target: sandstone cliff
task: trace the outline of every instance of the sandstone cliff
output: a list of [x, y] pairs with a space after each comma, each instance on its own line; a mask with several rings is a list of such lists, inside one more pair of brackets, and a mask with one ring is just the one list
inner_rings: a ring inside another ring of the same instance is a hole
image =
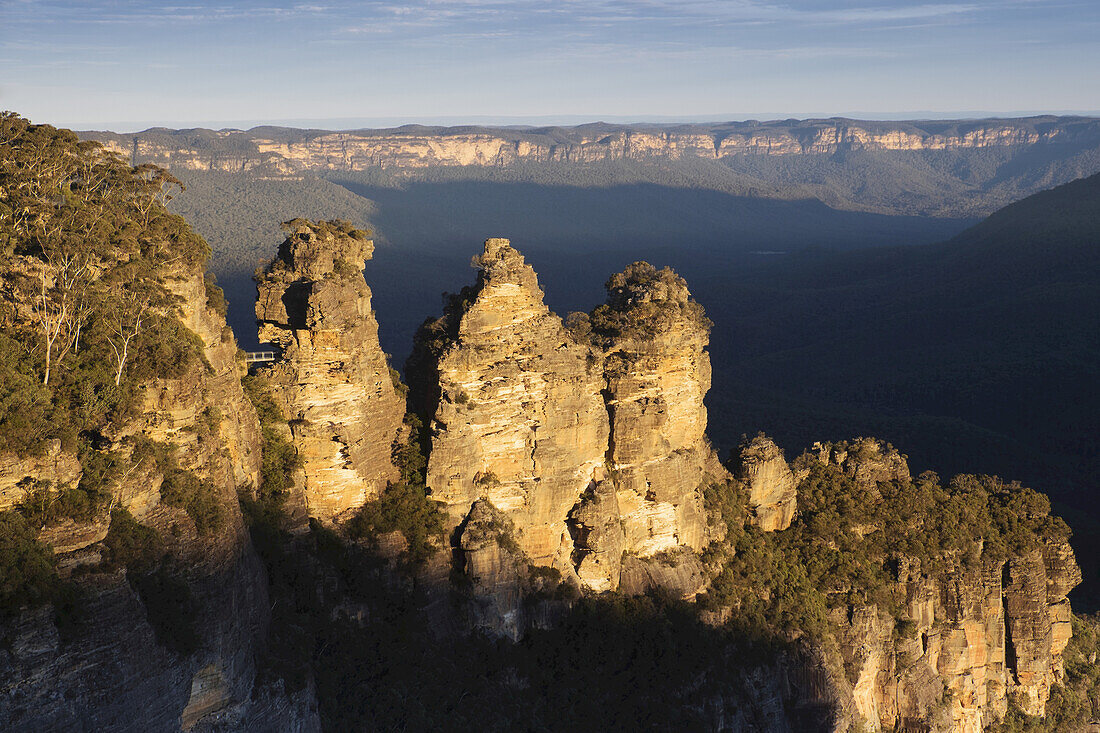
[[754, 523], [766, 531], [785, 530], [791, 523], [796, 509], [797, 499], [796, 488], [801, 478], [792, 471], [774, 442], [763, 436], [757, 436], [741, 448], [739, 478], [747, 487], [750, 502], [754, 509]]
[[588, 485], [603, 478], [608, 429], [607, 417], [601, 396], [602, 373], [587, 347], [576, 342], [545, 304], [533, 270], [505, 239], [489, 239], [476, 263], [479, 268], [478, 283], [455, 298], [444, 317], [423, 327], [417, 351], [410, 360], [410, 384], [420, 395], [425, 415], [432, 420], [433, 433], [426, 480], [434, 499], [444, 502], [451, 526], [457, 526], [481, 497], [514, 521], [517, 545], [536, 564], [571, 572], [572, 543], [565, 517]]
[[411, 169], [438, 166], [498, 167], [528, 162], [564, 162], [581, 163], [614, 160], [678, 159], [688, 157], [717, 160], [741, 157], [824, 155], [854, 151], [948, 151], [960, 149], [1097, 142], [1100, 132], [1096, 120], [1047, 118], [931, 123], [885, 123], [839, 119], [763, 122], [755, 121], [673, 126], [592, 124], [571, 128], [534, 128], [526, 130], [491, 128], [430, 128], [411, 126], [396, 129], [334, 132], [261, 129], [250, 131], [190, 131], [173, 134], [161, 130], [125, 135], [86, 133], [136, 162], [150, 162], [179, 169], [238, 171], [255, 170], [286, 174], [308, 171], [352, 171], [373, 168]]
[[[836, 609], [830, 615], [846, 674], [838, 680], [840, 707], [850, 719], [874, 731], [926, 725], [935, 730], [977, 733], [1005, 716], [1010, 698], [1028, 715], [1042, 716], [1053, 685], [1063, 682], [1064, 668], [1062, 654], [1070, 637], [1070, 610], [1066, 594], [1082, 580], [1068, 542], [1057, 534], [1032, 549], [1013, 552], [1005, 560], [994, 556], [977, 561], [953, 555], [938, 569], [916, 558], [900, 559], [895, 581], [901, 610], [893, 617], [875, 605]], [[838, 467], [869, 489], [879, 482], [897, 481], [910, 486], [905, 458], [879, 441], [864, 438], [848, 443], [814, 445], [818, 460]]]
[[302, 460], [301, 490], [309, 515], [325, 520], [337, 519], [376, 495], [399, 476], [390, 456], [405, 413], [404, 399], [397, 394], [391, 370], [378, 342], [378, 326], [371, 307], [371, 292], [361, 273], [365, 261], [371, 257], [374, 244], [361, 232], [337, 223], [312, 223], [296, 220], [287, 224], [289, 234], [274, 262], [258, 280], [257, 316], [261, 342], [273, 344], [279, 351], [276, 363], [259, 371], [273, 386], [276, 398], [289, 419], [295, 446]]
[[625, 551], [644, 558], [682, 546], [699, 551], [705, 542], [705, 521], [699, 489], [705, 478], [720, 479], [726, 475], [705, 435], [707, 415], [703, 399], [710, 387], [711, 369], [707, 347], [710, 323], [690, 296], [686, 283], [668, 268], [660, 271], [647, 263], [635, 263], [608, 281], [609, 302], [593, 311], [587, 322], [579, 321], [604, 353], [605, 397], [611, 425], [608, 464], [617, 492], [618, 512], [622, 520]]
[[[96, 451], [123, 463], [106, 488], [113, 509], [127, 509], [138, 522], [155, 532], [164, 554], [155, 586], [135, 569], [122, 569], [105, 542], [109, 516], [50, 523], [40, 535], [59, 552], [58, 566], [63, 579], [67, 577], [78, 600], [67, 625], [57, 628], [48, 609], [23, 614], [5, 629], [5, 650], [0, 653], [0, 679], [4, 679], [0, 726], [8, 730], [59, 730], [86, 727], [117, 730], [176, 730], [246, 717], [255, 672], [254, 657], [266, 631], [266, 583], [241, 521], [236, 490], [254, 486], [259, 476], [259, 426], [253, 408], [242, 392], [236, 344], [222, 317], [209, 306], [202, 272], [183, 268], [162, 275], [165, 284], [180, 300], [174, 316], [201, 341], [201, 356], [176, 377], [148, 379], [139, 386], [139, 413], [103, 433]], [[56, 481], [59, 491], [77, 486], [81, 470], [53, 445], [42, 458], [24, 464], [48, 462], [46, 471], [26, 473], [27, 477]], [[169, 480], [180, 481], [178, 470], [199, 476], [209, 501], [201, 515], [165, 498]], [[139, 456], [135, 440], [169, 445], [174, 455], [173, 466]], [[164, 592], [175, 598], [176, 609], [164, 608]]]

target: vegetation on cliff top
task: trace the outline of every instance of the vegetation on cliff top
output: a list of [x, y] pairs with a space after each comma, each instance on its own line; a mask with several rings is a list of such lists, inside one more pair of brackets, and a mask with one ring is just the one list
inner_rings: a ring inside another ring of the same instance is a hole
[[1040, 548], [1044, 543], [1068, 539], [1070, 530], [1060, 518], [1050, 516], [1050, 504], [1044, 495], [1014, 483], [1008, 485], [996, 477], [959, 475], [945, 485], [930, 471], [910, 481], [880, 481], [874, 488], [854, 480], [834, 465], [826, 465], [807, 455], [797, 464], [809, 472], [798, 486], [798, 516], [787, 530], [766, 533], [751, 525], [751, 511], [745, 491], [737, 482], [717, 483], [704, 488], [708, 507], [727, 527], [726, 539], [708, 549], [706, 560], [716, 572], [711, 586], [701, 601], [705, 608], [734, 608], [735, 623], [762, 632], [820, 635], [825, 633], [828, 608], [874, 604], [884, 611], [900, 614], [902, 569], [914, 564], [917, 572], [939, 576], [976, 570]]
[[632, 339], [647, 341], [684, 327], [707, 331], [714, 325], [706, 317], [702, 306], [692, 299], [685, 280], [668, 267], [659, 270], [647, 262], [640, 261], [630, 265], [622, 272], [611, 276], [605, 284], [609, 302], [597, 306], [590, 314], [570, 313], [565, 324], [579, 341], [592, 341], [604, 349], [619, 340]]
[[134, 416], [138, 406], [137, 385], [149, 379], [180, 377], [201, 360], [201, 343], [179, 320], [165, 279], [198, 268], [209, 256], [209, 247], [180, 217], [169, 213], [164, 206], [182, 187], [171, 175], [151, 165], [133, 168], [95, 143], [79, 141], [73, 133], [46, 125], [34, 125], [12, 113], [0, 114], [0, 255], [6, 257], [0, 311], [0, 450], [23, 454], [39, 452], [50, 440], [60, 439], [66, 448], [75, 449], [81, 436], [93, 436]]

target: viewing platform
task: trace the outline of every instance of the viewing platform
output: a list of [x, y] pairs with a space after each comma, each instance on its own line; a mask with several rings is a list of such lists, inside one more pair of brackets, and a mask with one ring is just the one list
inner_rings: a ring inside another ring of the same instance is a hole
[[245, 359], [246, 364], [250, 364], [272, 362], [276, 360], [276, 352], [272, 351], [258, 351], [256, 352], [246, 352]]

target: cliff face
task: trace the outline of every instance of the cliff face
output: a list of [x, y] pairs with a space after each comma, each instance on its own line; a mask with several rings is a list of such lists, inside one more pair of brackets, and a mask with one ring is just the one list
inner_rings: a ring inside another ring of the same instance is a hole
[[333, 170], [350, 171], [381, 167], [411, 169], [435, 166], [503, 166], [528, 163], [697, 158], [724, 159], [745, 156], [829, 155], [849, 151], [935, 151], [1100, 141], [1100, 128], [1095, 120], [1072, 118], [1035, 118], [971, 122], [915, 123], [864, 122], [844, 119], [680, 125], [674, 127], [589, 125], [572, 128], [537, 128], [525, 131], [488, 128], [406, 128], [342, 132], [288, 131], [269, 128], [250, 131], [189, 131], [175, 139], [163, 130], [121, 135], [86, 133], [136, 162], [149, 162], [180, 169], [240, 172], [255, 169], [281, 173]]
[[[934, 572], [914, 558], [901, 561], [897, 572], [896, 593], [903, 600], [896, 618], [871, 605], [833, 610], [829, 621], [837, 636], [845, 676], [834, 678], [842, 715], [875, 731], [926, 725], [935, 730], [977, 733], [1004, 716], [1011, 698], [1027, 715], [1044, 715], [1052, 686], [1064, 680], [1063, 653], [1071, 635], [1068, 593], [1082, 578], [1067, 541], [1050, 539], [1034, 550], [1010, 555], [1007, 560], [984, 560], [975, 564], [953, 556], [945, 569]], [[859, 439], [847, 444], [814, 446], [820, 461], [835, 464], [858, 481], [892, 480], [909, 474], [904, 457], [873, 439]]]
[[280, 248], [279, 256], [258, 281], [257, 317], [261, 342], [274, 344], [280, 351], [276, 363], [260, 371], [275, 389], [276, 397], [290, 421], [294, 444], [302, 460], [301, 489], [309, 514], [327, 521], [358, 507], [399, 477], [390, 455], [405, 413], [404, 399], [397, 394], [387, 360], [378, 343], [378, 325], [371, 308], [371, 292], [360, 271], [373, 252], [373, 243], [359, 232], [325, 224], [296, 221], [290, 223], [290, 235]]
[[475, 263], [481, 268], [477, 284], [452, 297], [445, 316], [422, 327], [408, 370], [414, 400], [431, 423], [433, 435], [426, 479], [434, 499], [444, 502], [453, 528], [468, 520], [472, 505], [480, 499], [509, 519], [517, 549], [535, 566], [551, 566], [571, 582], [595, 591], [618, 590], [635, 594], [660, 586], [690, 598], [702, 587], [702, 567], [693, 552], [706, 544], [706, 519], [700, 489], [705, 479], [727, 477], [705, 436], [706, 412], [702, 402], [711, 377], [706, 347], [709, 325], [678, 276], [641, 263], [612, 278], [611, 302], [568, 329], [545, 306], [534, 272], [506, 240], [490, 239]]
[[786, 529], [790, 525], [795, 513], [797, 502], [797, 486], [802, 477], [793, 472], [783, 457], [782, 453], [772, 440], [760, 435], [741, 448], [739, 478], [747, 488], [750, 502], [755, 512], [754, 523], [766, 532]]
[[571, 573], [572, 540], [565, 526], [566, 516], [587, 486], [603, 477], [608, 427], [600, 391], [603, 377], [588, 349], [573, 340], [560, 321], [545, 305], [533, 270], [505, 239], [489, 239], [477, 263], [481, 269], [477, 285], [460, 296], [465, 302], [456, 304], [434, 327], [440, 336], [434, 355], [424, 355], [425, 378], [438, 380], [429, 389], [438, 394], [427, 477], [433, 498], [443, 502], [452, 526], [457, 526], [482, 496], [515, 522], [516, 542], [535, 564], [552, 566]]
[[704, 543], [705, 520], [699, 490], [706, 474], [722, 479], [726, 475], [705, 435], [707, 412], [702, 400], [710, 386], [711, 370], [707, 347], [710, 324], [690, 296], [685, 282], [669, 270], [659, 271], [645, 263], [636, 263], [608, 281], [609, 303], [595, 310], [589, 320], [594, 340], [603, 347], [607, 407], [612, 421], [608, 457], [617, 492], [618, 512], [622, 519], [625, 551], [643, 558], [683, 546], [699, 551]]
[[[255, 485], [259, 475], [259, 428], [254, 409], [242, 393], [236, 343], [220, 315], [208, 306], [202, 272], [183, 269], [164, 275], [164, 284], [180, 299], [175, 315], [201, 342], [201, 355], [179, 377], [150, 379], [139, 386], [139, 413], [101, 437], [100, 452], [119, 454], [124, 466], [107, 487], [114, 509], [126, 509], [163, 542], [165, 573], [153, 576], [163, 585], [149, 587], [138, 572], [103, 563], [112, 557], [104, 543], [108, 521], [104, 518], [63, 522], [44, 527], [40, 537], [54, 545], [62, 578], [71, 583], [77, 600], [69, 622], [59, 629], [49, 608], [24, 613], [5, 628], [5, 649], [0, 654], [0, 679], [4, 679], [0, 724], [6, 730], [53, 730], [89, 728], [142, 731], [187, 729], [216, 720], [240, 720], [248, 714], [256, 652], [266, 632], [267, 609], [265, 576], [253, 552], [238, 509], [237, 489]], [[204, 479], [220, 520], [210, 529], [199, 528], [186, 509], [164, 501], [167, 468], [133, 453], [133, 438], [154, 440], [173, 447], [179, 468]], [[81, 472], [53, 445], [42, 459], [50, 463], [49, 472], [25, 474], [29, 477], [51, 476], [62, 488], [75, 486]], [[180, 651], [163, 637], [194, 633], [194, 644]], [[175, 610], [161, 606], [164, 589], [176, 588]]]

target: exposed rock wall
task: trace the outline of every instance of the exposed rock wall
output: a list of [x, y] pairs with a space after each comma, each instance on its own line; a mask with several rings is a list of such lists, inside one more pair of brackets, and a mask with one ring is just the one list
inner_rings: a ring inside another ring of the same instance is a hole
[[747, 487], [750, 501], [755, 511], [753, 523], [767, 531], [783, 530], [790, 526], [795, 513], [797, 502], [797, 486], [802, 477], [792, 472], [781, 451], [772, 440], [763, 436], [757, 436], [741, 448], [739, 478]]
[[[163, 545], [164, 582], [185, 589], [174, 605], [195, 633], [195, 651], [170, 651], [160, 634], [184, 633], [184, 629], [159, 626], [155, 618], [164, 613], [136, 591], [128, 571], [99, 564], [107, 555], [102, 543], [108, 526], [105, 517], [89, 523], [66, 522], [42, 531], [60, 554], [58, 567], [77, 592], [77, 607], [62, 612], [69, 620], [59, 629], [51, 608], [25, 613], [2, 628], [5, 648], [0, 653], [0, 728], [16, 731], [102, 729], [125, 731], [178, 730], [182, 727], [203, 726], [222, 716], [245, 716], [249, 710], [257, 651], [266, 633], [268, 614], [266, 582], [243, 525], [236, 491], [256, 485], [260, 466], [259, 423], [241, 388], [236, 344], [222, 317], [208, 305], [202, 272], [185, 270], [163, 275], [163, 282], [179, 299], [177, 316], [202, 343], [202, 354], [180, 378], [150, 380], [139, 385], [140, 413], [103, 437], [129, 466], [109, 487], [114, 508], [127, 508], [140, 522], [155, 530]], [[201, 533], [185, 509], [166, 504], [160, 495], [162, 468], [146, 459], [128, 459], [134, 435], [172, 445], [179, 465], [208, 481], [221, 523]]]
[[699, 488], [707, 474], [719, 479], [726, 475], [705, 435], [707, 414], [703, 400], [711, 382], [711, 367], [707, 347], [710, 324], [690, 295], [685, 282], [668, 269], [659, 271], [646, 263], [635, 263], [608, 281], [609, 302], [594, 311], [589, 320], [594, 342], [603, 347], [607, 405], [611, 428], [608, 456], [625, 535], [624, 550], [643, 558], [681, 546], [699, 550], [704, 544], [705, 520]]
[[727, 477], [705, 435], [706, 415], [703, 398], [710, 383], [710, 364], [706, 349], [709, 325], [681, 278], [640, 262], [612, 280], [610, 303], [568, 329], [546, 307], [534, 272], [505, 239], [490, 239], [475, 263], [480, 269], [477, 284], [451, 297], [444, 316], [423, 326], [407, 369], [414, 400], [434, 431], [426, 478], [433, 498], [445, 503], [452, 528], [467, 520], [473, 505], [482, 498], [509, 519], [517, 548], [535, 565], [555, 567], [568, 581], [596, 591], [617, 590], [626, 572], [625, 592], [638, 593], [660, 586], [691, 598], [703, 585], [702, 567], [692, 555], [705, 544], [706, 520], [700, 488], [705, 479]]
[[257, 317], [261, 342], [274, 344], [281, 352], [275, 364], [260, 371], [275, 388], [276, 396], [290, 421], [294, 444], [302, 459], [301, 489], [310, 515], [326, 520], [337, 518], [358, 507], [400, 477], [390, 455], [405, 413], [404, 398], [397, 393], [386, 357], [379, 346], [377, 322], [371, 308], [371, 292], [360, 271], [373, 252], [373, 243], [361, 232], [324, 223], [316, 224], [295, 220], [277, 258], [258, 281]]
[[85, 133], [132, 159], [133, 163], [150, 162], [178, 169], [240, 171], [257, 169], [285, 173], [331, 170], [348, 171], [379, 167], [408, 169], [435, 166], [499, 166], [527, 162], [592, 162], [610, 160], [680, 159], [687, 156], [709, 159], [755, 156], [831, 155], [840, 151], [933, 151], [1082, 142], [1100, 140], [1100, 125], [1094, 120], [1045, 118], [1025, 120], [992, 120], [922, 126], [918, 123], [879, 123], [840, 119], [773, 122], [752, 122], [678, 126], [674, 129], [640, 126], [586, 125], [574, 128], [551, 128], [522, 131], [493, 128], [431, 128], [337, 132], [293, 131], [275, 137], [258, 132], [202, 131], [189, 137], [153, 132], [127, 134]]
[[585, 346], [576, 342], [545, 304], [533, 270], [505, 239], [489, 239], [476, 263], [480, 268], [477, 285], [464, 291], [442, 319], [426, 328], [409, 367], [413, 388], [425, 383], [433, 434], [427, 477], [433, 498], [443, 502], [452, 527], [460, 524], [478, 498], [486, 498], [514, 522], [518, 546], [537, 565], [550, 565], [571, 573], [572, 542], [564, 519], [588, 485], [603, 478], [608, 426], [600, 391], [603, 385], [598, 361]]
[[[844, 719], [878, 731], [929, 725], [931, 730], [978, 733], [1005, 715], [1010, 697], [1029, 715], [1043, 715], [1053, 685], [1064, 679], [1063, 652], [1070, 637], [1069, 592], [1082, 578], [1067, 541], [1049, 541], [1032, 551], [996, 561], [967, 562], [960, 558], [951, 558], [947, 569], [932, 573], [914, 559], [901, 560], [897, 572], [897, 595], [903, 599], [898, 619], [873, 606], [835, 609], [830, 616], [846, 675], [833, 677]], [[820, 461], [834, 463], [857, 481], [888, 481], [910, 475], [904, 457], [875, 439], [858, 439], [849, 443], [815, 445]]]

